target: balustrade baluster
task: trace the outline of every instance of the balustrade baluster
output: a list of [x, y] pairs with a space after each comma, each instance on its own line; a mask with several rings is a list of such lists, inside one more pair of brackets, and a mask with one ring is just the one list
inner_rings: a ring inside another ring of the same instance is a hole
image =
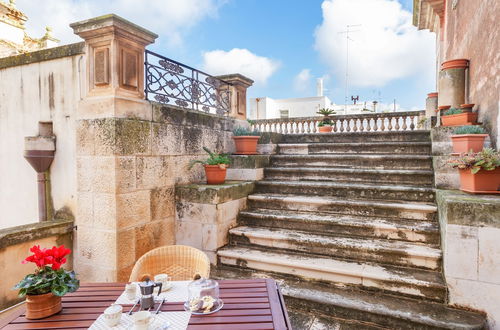
[[415, 124], [415, 116], [410, 116], [410, 129], [411, 131], [415, 130], [416, 125]]
[[403, 121], [402, 124], [402, 130], [405, 131], [407, 130], [407, 119], [409, 119], [405, 116], [403, 116], [401, 117]]
[[385, 123], [386, 119], [387, 118], [383, 117], [381, 119], [381, 124], [380, 129], [381, 131], [385, 131]]
[[378, 122], [379, 118], [374, 118], [374, 131], [378, 131], [379, 129]]
[[398, 116], [394, 118], [396, 119], [395, 127], [395, 130], [398, 131], [400, 130], [400, 119], [402, 119]]
[[314, 133], [318, 132], [317, 124], [318, 122], [317, 120], [313, 120], [312, 125], [312, 133]]

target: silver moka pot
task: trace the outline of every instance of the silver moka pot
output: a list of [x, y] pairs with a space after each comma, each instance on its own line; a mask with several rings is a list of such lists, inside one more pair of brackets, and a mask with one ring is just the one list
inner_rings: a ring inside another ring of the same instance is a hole
[[139, 283], [140, 292], [141, 292], [140, 304], [141, 310], [147, 310], [153, 307], [155, 303], [154, 304], [154, 299], [153, 295], [155, 287], [159, 287], [158, 295], [160, 294], [162, 286], [161, 282], [156, 283], [152, 281], [148, 278], [147, 277], [144, 281]]

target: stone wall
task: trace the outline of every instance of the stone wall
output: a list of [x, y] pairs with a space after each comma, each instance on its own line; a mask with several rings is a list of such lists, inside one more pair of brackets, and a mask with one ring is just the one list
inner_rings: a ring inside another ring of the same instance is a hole
[[[35, 268], [33, 264], [20, 264], [30, 253], [29, 250], [33, 245], [39, 245], [46, 248], [62, 245], [71, 248], [73, 239], [73, 221], [48, 221], [46, 222], [19, 226], [0, 230], [0, 273], [4, 276], [0, 282], [0, 311], [24, 299], [18, 297], [16, 290], [12, 290], [13, 286], [28, 274], [34, 271]], [[73, 266], [73, 255], [70, 253], [67, 264], [63, 268], [71, 270]]]
[[497, 147], [500, 145], [500, 136], [498, 130], [500, 123], [499, 109], [500, 105], [500, 67], [499, 63], [500, 59], [499, 51], [500, 47], [500, 24], [498, 24], [498, 18], [500, 14], [500, 2], [495, 0], [459, 0], [454, 7], [451, 1], [447, 1], [443, 40], [439, 39], [440, 31], [435, 32], [439, 43], [438, 64], [448, 60], [465, 58], [470, 60], [469, 77], [469, 90], [467, 103], [475, 103], [479, 112], [479, 121], [484, 123], [492, 135], [492, 144]]
[[500, 201], [496, 196], [478, 195], [471, 195], [457, 191], [445, 190], [437, 190], [437, 200], [441, 230], [445, 279], [448, 286], [450, 304], [482, 311], [488, 313], [488, 321], [491, 329], [500, 329], [500, 268], [498, 264], [500, 257], [500, 246], [498, 242], [500, 235]]
[[78, 248], [76, 267], [88, 280], [99, 281], [127, 280], [132, 267], [138, 258], [151, 249], [162, 245], [175, 244], [175, 205], [174, 188], [176, 184], [181, 184], [204, 181], [204, 173], [201, 165], [188, 170], [190, 160], [207, 158], [203, 146], [218, 152], [234, 152], [234, 146], [231, 136], [234, 125], [246, 125], [246, 122], [155, 103], [138, 103], [135, 109], [125, 118], [82, 119], [77, 122], [78, 152], [77, 156], [79, 209], [77, 218], [78, 232]]
[[0, 229], [38, 221], [37, 196], [37, 174], [24, 158], [24, 137], [38, 135], [38, 121], [52, 121], [54, 133], [57, 137], [55, 158], [50, 170], [52, 189], [52, 201], [55, 211], [63, 211], [70, 216], [76, 212], [75, 117], [77, 105], [80, 98], [81, 72], [84, 64], [83, 43], [79, 43], [31, 53], [0, 59], [0, 183]]

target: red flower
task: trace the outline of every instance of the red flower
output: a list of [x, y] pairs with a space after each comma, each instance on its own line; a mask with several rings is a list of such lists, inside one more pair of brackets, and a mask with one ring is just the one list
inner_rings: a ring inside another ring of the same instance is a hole
[[34, 254], [27, 257], [22, 263], [25, 264], [25, 263], [32, 262], [36, 264], [38, 268], [42, 268], [46, 266], [51, 265], [52, 270], [57, 270], [68, 260], [64, 257], [71, 253], [71, 250], [66, 248], [62, 244], [59, 248], [54, 246], [50, 249], [41, 249], [39, 245], [36, 245], [29, 249]]

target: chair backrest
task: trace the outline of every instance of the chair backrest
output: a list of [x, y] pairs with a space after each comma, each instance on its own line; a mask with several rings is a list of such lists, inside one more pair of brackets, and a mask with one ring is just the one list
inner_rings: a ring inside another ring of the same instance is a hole
[[205, 253], [193, 247], [181, 245], [173, 245], [169, 246], [164, 246], [156, 248], [148, 252], [138, 259], [133, 268], [129, 280], [130, 282], [141, 281], [146, 276], [150, 277], [152, 281], [156, 274], [168, 274], [171, 279], [175, 281], [187, 280], [191, 280], [197, 275], [208, 278], [210, 271], [210, 262]]

